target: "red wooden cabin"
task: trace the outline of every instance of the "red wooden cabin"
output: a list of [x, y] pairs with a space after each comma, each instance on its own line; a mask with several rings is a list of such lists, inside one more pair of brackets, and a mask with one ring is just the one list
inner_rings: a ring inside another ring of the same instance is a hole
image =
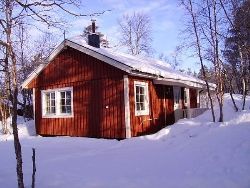
[[154, 133], [166, 126], [172, 124], [178, 119], [183, 117], [183, 111], [179, 111], [180, 109], [199, 108], [199, 91], [203, 90], [204, 82], [198, 79], [173, 70], [170, 67], [167, 63], [147, 58], [137, 57], [115, 52], [109, 49], [103, 49], [96, 45], [96, 41], [87, 44], [82, 37], [78, 36], [73, 38], [64, 40], [53, 52], [49, 57], [48, 63], [40, 66], [28, 77], [22, 85], [23, 88], [33, 88], [33, 93], [34, 115], [37, 134], [47, 136], [64, 135], [103, 138], [112, 138], [121, 139]]

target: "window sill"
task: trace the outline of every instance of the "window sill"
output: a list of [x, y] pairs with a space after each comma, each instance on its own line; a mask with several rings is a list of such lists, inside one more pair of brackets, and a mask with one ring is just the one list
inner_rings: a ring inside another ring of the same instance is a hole
[[136, 111], [135, 114], [135, 116], [148, 116], [149, 114], [149, 112], [147, 111]]
[[72, 114], [67, 114], [63, 115], [43, 115], [42, 118], [72, 118], [75, 116]]

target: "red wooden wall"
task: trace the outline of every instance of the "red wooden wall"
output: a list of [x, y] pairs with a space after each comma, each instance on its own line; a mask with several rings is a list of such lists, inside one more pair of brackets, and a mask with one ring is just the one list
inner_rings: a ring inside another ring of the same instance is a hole
[[[166, 126], [174, 123], [173, 97], [173, 87], [171, 86], [155, 85], [151, 79], [148, 79], [136, 77], [129, 77], [129, 86], [130, 108], [130, 113], [131, 135], [134, 136], [139, 136], [154, 133]], [[134, 81], [142, 81], [148, 83], [149, 91], [149, 115], [139, 116], [135, 116], [135, 108], [134, 87]], [[165, 91], [165, 96], [164, 94]]]
[[[35, 87], [36, 89], [36, 118], [35, 116], [37, 133], [43, 135], [58, 135], [81, 136], [101, 138], [125, 138], [124, 109], [124, 98], [123, 89], [124, 85], [123, 78], [124, 72], [83, 53], [77, 51], [71, 48], [68, 48], [59, 54], [39, 75], [29, 86], [30, 88]], [[41, 90], [66, 87], [73, 87], [73, 108], [74, 118], [42, 118], [41, 95]]]
[[[125, 129], [124, 92], [124, 81], [123, 77], [126, 73], [90, 56], [68, 47], [63, 51], [40, 73], [38, 77], [29, 84], [29, 88], [35, 88], [36, 102], [35, 106], [36, 112], [35, 117], [37, 133], [41, 135], [59, 135], [80, 136], [100, 138], [116, 138], [120, 139], [125, 138], [126, 134]], [[129, 76], [130, 117], [131, 131], [132, 136], [137, 136], [154, 133], [167, 125], [174, 124], [173, 86], [155, 85], [151, 79]], [[70, 118], [42, 118], [41, 95], [41, 90], [58, 88], [73, 87], [73, 109], [74, 117]], [[145, 116], [135, 116], [134, 81], [143, 81], [148, 83], [149, 89], [149, 115]], [[191, 102], [195, 98], [194, 93], [195, 89], [190, 90]]]
[[197, 108], [197, 90], [192, 88], [189, 89], [190, 97], [190, 108]]

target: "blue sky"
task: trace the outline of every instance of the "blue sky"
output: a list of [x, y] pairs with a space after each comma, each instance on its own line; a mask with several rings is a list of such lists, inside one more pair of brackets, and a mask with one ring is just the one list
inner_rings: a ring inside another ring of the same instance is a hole
[[[170, 56], [174, 51], [176, 46], [179, 45], [182, 39], [179, 36], [180, 31], [182, 30], [184, 25], [183, 21], [184, 11], [182, 7], [178, 6], [178, 0], [159, 0], [155, 1], [145, 0], [94, 0], [83, 0], [82, 3], [83, 7], [75, 11], [79, 11], [83, 14], [86, 14], [96, 12], [101, 12], [104, 10], [112, 10], [98, 17], [92, 17], [97, 20], [97, 24], [99, 27], [99, 31], [106, 35], [108, 40], [111, 41], [112, 46], [118, 43], [119, 31], [118, 19], [122, 17], [123, 14], [130, 13], [134, 11], [144, 12], [150, 16], [153, 30], [153, 43], [152, 45], [155, 52], [153, 57], [158, 58], [160, 53], [164, 53], [165, 55]], [[91, 17], [82, 17], [80, 18], [71, 18], [69, 26], [67, 30], [66, 37], [70, 37], [75, 35], [79, 35], [87, 25], [91, 24]], [[195, 63], [193, 59], [188, 58], [189, 54], [185, 54], [182, 59], [183, 61], [180, 66], [180, 68], [185, 69], [189, 67], [194, 70], [199, 70], [199, 66]]]

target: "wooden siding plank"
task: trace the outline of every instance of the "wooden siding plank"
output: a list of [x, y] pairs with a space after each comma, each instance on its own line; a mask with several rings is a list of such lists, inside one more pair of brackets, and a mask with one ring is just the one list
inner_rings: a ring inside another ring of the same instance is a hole
[[[154, 133], [159, 130], [163, 127], [167, 125], [169, 125], [173, 123], [174, 114], [173, 113], [173, 91], [172, 87], [168, 86], [156, 85], [154, 85], [152, 81], [153, 80], [136, 77], [129, 77], [130, 93], [129, 91], [130, 101], [130, 108], [131, 128], [131, 132], [132, 136], [137, 136]], [[135, 106], [134, 100], [135, 102], [134, 93], [134, 81], [140, 81], [147, 82], [149, 86], [149, 94], [150, 102], [149, 100], [150, 106], [150, 111], [148, 116], [135, 116]], [[165, 97], [167, 98], [164, 98], [164, 90], [166, 90]], [[166, 111], [166, 123], [165, 120], [165, 109]]]
[[[36, 125], [38, 134], [49, 135], [61, 135], [98, 137], [115, 138], [125, 138], [124, 110], [123, 93], [123, 82], [120, 81], [123, 79], [124, 72], [85, 54], [75, 51], [69, 48], [60, 53], [41, 73], [32, 84], [36, 87], [38, 92], [36, 96], [37, 100], [35, 107], [37, 112], [36, 117]], [[42, 89], [69, 87], [73, 87], [74, 97], [73, 96], [74, 103], [74, 118], [42, 118], [40, 93]], [[104, 108], [108, 105], [108, 109]]]

